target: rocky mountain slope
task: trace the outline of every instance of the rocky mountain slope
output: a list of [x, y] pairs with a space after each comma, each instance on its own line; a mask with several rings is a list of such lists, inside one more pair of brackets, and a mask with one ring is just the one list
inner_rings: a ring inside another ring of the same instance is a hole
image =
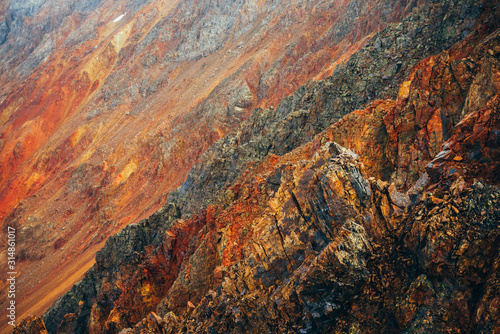
[[[357, 26], [348, 33], [335, 26], [319, 39], [330, 37], [329, 67], [316, 68], [310, 55], [289, 68], [291, 77], [325, 79], [309, 82], [276, 105], [286, 94], [294, 91], [300, 83], [286, 89], [274, 80], [289, 82], [279, 69], [292, 54], [279, 58], [254, 86], [248, 78], [258, 72], [247, 63], [219, 83], [204, 100], [187, 112], [172, 115], [171, 135], [184, 140], [182, 154], [172, 164], [182, 172], [162, 192], [170, 195], [163, 208], [139, 223], [130, 225], [108, 239], [86, 276], [40, 318], [29, 318], [13, 331], [19, 333], [43, 331], [63, 333], [291, 332], [295, 333], [366, 332], [469, 332], [486, 333], [500, 330], [498, 303], [499, 195], [499, 81], [500, 40], [498, 3], [491, 2], [448, 1], [400, 4], [383, 16], [399, 22], [373, 34], [380, 27]], [[98, 89], [89, 106], [106, 106], [109, 101], [122, 101], [124, 94], [119, 81], [130, 82], [124, 66]], [[120, 201], [128, 185], [116, 186], [111, 169], [104, 184], [86, 196], [100, 204], [84, 212], [101, 212], [109, 199]], [[381, 3], [344, 3], [350, 14], [335, 19], [336, 24], [368, 20], [362, 13], [381, 14]], [[186, 137], [186, 128], [226, 121], [227, 127], [209, 140], [210, 132]], [[167, 56], [168, 60], [198, 62], [191, 46], [183, 46]], [[155, 91], [126, 112], [136, 117], [161, 98]], [[146, 38], [139, 45], [157, 45], [168, 39], [169, 30], [151, 29], [155, 43]], [[320, 53], [326, 46], [301, 39], [293, 48]], [[153, 154], [161, 145], [143, 147], [141, 153], [155, 165], [160, 157]], [[79, 171], [63, 173], [74, 178], [94, 176], [102, 171], [97, 168], [91, 173], [81, 166]], [[197, 52], [217, 52], [217, 33], [209, 45], [197, 45]], [[183, 185], [170, 194], [172, 187], [186, 176], [187, 168], [199, 158]], [[27, 208], [8, 216], [22, 224]], [[157, 175], [173, 174], [172, 165], [165, 164]], [[227, 107], [233, 97], [233, 109], [213, 113], [221, 104]], [[352, 45], [351, 51], [339, 52], [342, 42]], [[235, 84], [246, 73], [246, 88]], [[189, 7], [189, 2], [181, 2], [173, 11]], [[197, 139], [207, 147], [190, 148]], [[170, 25], [177, 12], [160, 23]], [[109, 109], [86, 119], [109, 115]], [[311, 66], [302, 77], [299, 66]], [[134, 171], [121, 179], [142, 176]], [[137, 180], [152, 182], [148, 173]], [[144, 46], [126, 52], [132, 56]], [[126, 205], [116, 212], [130, 212]], [[350, 35], [347, 41], [337, 36]]]
[[[414, 1], [290, 1], [285, 4], [279, 1], [121, 1], [11, 0], [0, 4], [0, 167], [0, 220], [4, 229], [14, 225], [18, 231], [17, 240], [19, 281], [18, 316], [39, 315], [84, 275], [93, 264], [95, 255], [107, 238], [129, 224], [150, 216], [165, 203], [169, 193], [183, 183], [189, 170], [212, 144], [229, 133], [233, 133], [255, 107], [273, 106], [309, 80], [329, 76], [335, 68], [366, 43], [372, 35], [407, 16], [418, 4]], [[473, 6], [458, 16], [474, 20], [478, 10]], [[2, 246], [0, 261], [5, 262], [6, 254]], [[6, 276], [2, 274], [1, 288], [5, 287]], [[450, 38], [460, 38], [461, 30]]]

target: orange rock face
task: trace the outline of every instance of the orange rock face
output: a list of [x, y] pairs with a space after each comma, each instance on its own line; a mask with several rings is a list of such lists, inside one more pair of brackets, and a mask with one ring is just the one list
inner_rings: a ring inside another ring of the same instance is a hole
[[[480, 5], [456, 0], [453, 6], [402, 1], [370, 1], [358, 6], [351, 2], [292, 2], [283, 8], [268, 2], [226, 1], [193, 3], [189, 1], [114, 3], [96, 0], [73, 11], [61, 1], [56, 7], [62, 22], [54, 22], [47, 4], [24, 7], [13, 1], [0, 12], [9, 23], [7, 38], [0, 48], [6, 56], [1, 68], [0, 115], [0, 221], [18, 229], [19, 319], [31, 313], [39, 316], [52, 304], [43, 321], [32, 317], [19, 328], [76, 333], [161, 332], [324, 332], [451, 331], [499, 327], [493, 268], [499, 263], [494, 245], [498, 242], [497, 205], [481, 205], [481, 186], [472, 179], [483, 178], [487, 195], [497, 204], [498, 166], [498, 9], [488, 2]], [[32, 44], [17, 44], [10, 31], [37, 28]], [[469, 35], [450, 49], [418, 62], [419, 58], [441, 48], [431, 37], [451, 43]], [[469, 224], [481, 224], [475, 233], [488, 242], [465, 244]], [[198, 162], [181, 189], [187, 197], [162, 205]], [[473, 217], [458, 207], [461, 199], [474, 204]], [[460, 270], [456, 280], [449, 280], [454, 269]], [[59, 302], [52, 303], [81, 279]], [[389, 23], [405, 20], [378, 33]], [[427, 35], [426, 46], [416, 40]], [[453, 227], [451, 236], [441, 231]]]
[[[343, 332], [354, 330], [371, 333], [390, 332], [452, 332], [498, 328], [500, 319], [496, 302], [498, 255], [498, 165], [498, 95], [478, 99], [472, 83], [487, 75], [481, 71], [456, 76], [457, 81], [465, 83], [459, 97], [436, 103], [458, 115], [458, 103], [466, 115], [457, 123], [448, 123], [436, 116], [435, 105], [420, 103], [425, 91], [433, 91], [437, 98], [447, 100], [450, 86], [438, 94], [450, 65], [473, 60], [481, 64], [497, 61], [480, 50], [487, 44], [493, 50], [497, 44], [497, 32], [464, 40], [451, 50], [421, 61], [402, 84], [396, 100], [376, 100], [367, 109], [354, 111], [316, 136], [309, 142], [282, 156], [270, 154], [259, 162], [249, 162], [241, 176], [200, 213], [182, 218], [174, 216], [175, 205], [167, 206], [137, 227], [130, 227], [111, 239], [97, 256], [97, 263], [82, 282], [101, 286], [94, 294], [76, 287], [46, 314], [48, 327], [57, 328], [61, 313], [73, 309], [72, 300], [86, 300], [90, 315], [79, 309], [77, 328], [88, 328], [90, 332], [167, 333], [183, 330], [197, 332]], [[219, 167], [215, 155], [208, 155], [207, 168], [197, 170], [208, 173]], [[435, 150], [433, 162], [416, 158], [424, 150], [431, 157], [430, 149]], [[475, 112], [467, 108], [466, 100], [477, 100]], [[413, 170], [420, 178], [416, 183], [408, 175]], [[399, 150], [399, 146], [414, 145], [412, 150]], [[354, 151], [345, 149], [329, 140], [338, 141]], [[406, 186], [398, 182], [404, 170]], [[149, 240], [147, 246], [137, 246], [143, 238]], [[403, 130], [403, 125], [410, 129], [424, 129], [428, 132]], [[444, 128], [452, 137], [444, 142]], [[398, 186], [412, 188], [404, 194]], [[449, 59], [455, 48], [461, 51]], [[257, 120], [250, 125], [258, 129]], [[228, 143], [226, 149], [237, 150]]]
[[12, 333], [19, 334], [35, 333], [44, 334], [48, 334], [48, 332], [45, 327], [42, 319], [32, 316], [30, 316], [23, 320], [19, 325], [15, 327]]
[[443, 149], [435, 158], [433, 161], [426, 166], [426, 171], [434, 181], [445, 180], [451, 184], [456, 179], [461, 176], [467, 179], [480, 178], [488, 183], [495, 184], [499, 184], [499, 176], [500, 166], [498, 165], [499, 157], [498, 143], [499, 123], [499, 96], [495, 95], [487, 104], [484, 109], [478, 110], [467, 115], [461, 122], [457, 124], [455, 134], [444, 144]]
[[[496, 161], [488, 155], [495, 154], [496, 148], [487, 148], [487, 144], [496, 147], [494, 112], [478, 111], [479, 106], [485, 107], [488, 102], [488, 111], [495, 107], [495, 96], [499, 93], [496, 82], [498, 82], [498, 61], [493, 50], [498, 43], [498, 35], [494, 33], [486, 39], [482, 33], [475, 31], [466, 39], [449, 50], [427, 59], [416, 65], [409, 77], [401, 86], [396, 100], [375, 101], [370, 107], [364, 110], [357, 110], [329, 128], [324, 140], [333, 140], [357, 152], [372, 176], [394, 182], [398, 188], [407, 190], [425, 171], [427, 164], [437, 156], [446, 154], [440, 153], [442, 146], [449, 138], [450, 142], [445, 147], [453, 146], [460, 136], [455, 134], [476, 124], [475, 134], [468, 140], [481, 146], [473, 159], [480, 159], [484, 155], [483, 161]], [[476, 170], [475, 175], [491, 178], [498, 167], [492, 162], [485, 175]], [[451, 157], [456, 164], [467, 157], [458, 154]], [[482, 87], [483, 91], [478, 91], [478, 85]], [[465, 114], [470, 114], [467, 118], [462, 120]]]
[[[369, 36], [384, 27], [387, 23], [374, 24], [370, 17], [385, 16], [384, 22], [399, 21], [414, 5], [402, 2], [393, 7], [382, 7], [375, 1], [360, 8], [359, 16], [353, 15], [348, 2], [325, 4], [290, 4], [283, 10], [260, 3], [223, 4], [209, 13], [182, 1], [143, 3], [139, 1], [112, 3], [96, 0], [80, 6], [72, 2], [56, 1], [51, 5], [40, 3], [32, 5], [11, 1], [3, 4], [0, 12], [5, 23], [6, 40], [0, 46], [4, 56], [0, 71], [2, 86], [0, 94], [0, 219], [4, 225], [18, 226], [18, 269], [24, 277], [19, 300], [20, 314], [39, 314], [82, 275], [69, 275], [77, 268], [90, 268], [94, 254], [108, 237], [126, 225], [147, 217], [160, 208], [168, 193], [183, 181], [187, 172], [209, 146], [230, 131], [255, 107], [275, 104], [308, 80], [330, 74], [336, 65], [361, 47]], [[219, 15], [223, 18], [208, 36], [201, 27]], [[60, 290], [54, 277], [65, 277], [66, 284]]]

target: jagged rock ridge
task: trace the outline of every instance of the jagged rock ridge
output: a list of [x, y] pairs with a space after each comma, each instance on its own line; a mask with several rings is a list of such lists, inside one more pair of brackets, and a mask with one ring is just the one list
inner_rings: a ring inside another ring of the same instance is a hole
[[[227, 136], [212, 146], [201, 158], [201, 162], [192, 169], [185, 183], [170, 196], [171, 202], [179, 201], [185, 215], [203, 206], [217, 195], [218, 190], [232, 183], [246, 167], [247, 162], [258, 161], [269, 154], [281, 155], [311, 140], [313, 136], [354, 110], [366, 106], [369, 102], [379, 98], [395, 99], [400, 85], [407, 77], [417, 61], [448, 48], [469, 32], [478, 13], [478, 5], [466, 2], [438, 3], [420, 7], [400, 23], [389, 27], [371, 39], [361, 51], [353, 55], [345, 65], [338, 66], [332, 76], [323, 81], [309, 83], [303, 86], [292, 95], [284, 99], [277, 107], [255, 112], [241, 125], [241, 130], [234, 134]], [[393, 166], [384, 166], [387, 174]]]
[[[186, 217], [175, 219], [184, 212], [171, 204], [150, 220], [129, 228], [108, 242], [86, 279], [100, 290], [76, 287], [56, 304], [44, 317], [50, 331], [91, 332], [189, 332], [408, 332], [492, 332], [499, 329], [498, 292], [499, 239], [498, 140], [499, 117], [498, 78], [498, 8], [494, 6], [482, 13], [482, 20], [468, 37], [449, 50], [421, 62], [402, 78], [395, 101], [375, 101], [367, 108], [348, 115], [305, 143], [280, 157], [272, 154], [248, 154], [255, 162], [229, 178], [228, 187], [218, 186], [223, 191], [201, 212], [186, 211]], [[429, 154], [408, 164], [406, 147]], [[239, 142], [231, 138], [231, 145], [219, 146], [219, 152], [232, 151]], [[211, 174], [220, 165], [207, 163], [201, 170]], [[267, 115], [273, 124], [272, 112], [262, 113], [258, 111], [264, 129]], [[358, 155], [333, 143], [332, 138], [354, 149]], [[487, 89], [479, 94], [475, 85], [485, 81]], [[146, 240], [137, 248], [138, 254], [133, 253], [135, 240]], [[411, 178], [400, 170], [417, 170]], [[393, 184], [369, 176], [386, 176]], [[449, 84], [450, 67], [456, 81]], [[410, 189], [405, 195], [395, 185]], [[201, 182], [190, 189], [203, 190]], [[109, 261], [131, 265], [112, 266]], [[383, 156], [374, 163], [369, 157]], [[311, 103], [317, 95], [310, 93]], [[123, 249], [126, 256], [116, 255]], [[421, 129], [430, 130], [422, 136]]]
[[[184, 182], [188, 172], [210, 146], [228, 133], [234, 132], [256, 107], [266, 108], [275, 105], [309, 80], [329, 77], [336, 67], [365, 45], [372, 35], [426, 6], [411, 0], [329, 1], [202, 1], [111, 1], [87, 0], [12, 1], [0, 3], [0, 82], [0, 219], [4, 228], [9, 224], [17, 227], [20, 278], [18, 308], [20, 317], [30, 314], [40, 315], [93, 265], [96, 252], [103, 247], [107, 238], [131, 223], [136, 223], [157, 211], [167, 200], [168, 194]], [[463, 10], [450, 10], [450, 21], [463, 19], [457, 30], [452, 31], [449, 40], [458, 39], [479, 14], [476, 4], [464, 4]], [[432, 48], [417, 53], [417, 59], [438, 51]], [[5, 325], [5, 317], [0, 317], [0, 326]], [[438, 2], [433, 7], [448, 7]], [[6, 257], [2, 251], [0, 261]]]

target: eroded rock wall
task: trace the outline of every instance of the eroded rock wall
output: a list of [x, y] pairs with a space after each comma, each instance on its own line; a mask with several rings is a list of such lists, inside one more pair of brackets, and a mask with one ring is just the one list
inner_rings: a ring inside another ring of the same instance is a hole
[[[497, 87], [498, 36], [497, 11], [487, 11], [469, 36], [449, 49], [419, 62], [402, 78], [391, 99], [374, 101], [367, 108], [350, 113], [334, 124], [287, 149], [289, 136], [280, 137], [272, 129], [277, 127], [273, 110], [256, 111], [243, 125], [237, 136], [228, 136], [207, 152], [177, 196], [155, 216], [112, 237], [97, 257], [97, 262], [84, 281], [96, 290], [77, 285], [43, 316], [49, 332], [134, 333], [222, 332], [235, 333], [289, 332], [300, 333], [363, 332], [373, 333], [494, 332], [500, 329], [500, 313], [498, 309], [498, 286], [500, 195], [498, 187], [499, 101]], [[310, 105], [322, 100], [309, 87], [325, 82], [302, 87], [296, 94], [307, 95]], [[294, 122], [308, 111], [287, 115], [287, 122]], [[279, 154], [263, 143], [273, 143]]]

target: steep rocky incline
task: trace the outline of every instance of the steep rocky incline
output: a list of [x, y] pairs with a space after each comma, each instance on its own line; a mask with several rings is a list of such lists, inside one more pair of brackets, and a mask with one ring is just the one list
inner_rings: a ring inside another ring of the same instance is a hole
[[[397, 97], [399, 86], [408, 76], [414, 65], [420, 60], [448, 48], [469, 33], [482, 7], [487, 13], [490, 8], [484, 8], [478, 4], [458, 1], [428, 4], [415, 8], [411, 14], [400, 23], [388, 27], [373, 38], [344, 64], [338, 66], [332, 76], [323, 81], [310, 82], [282, 101], [275, 109], [255, 110], [235, 134], [227, 136], [215, 144], [203, 155], [199, 164], [195, 165], [188, 175], [185, 183], [170, 196], [169, 200], [178, 203], [184, 214], [188, 214], [205, 205], [215, 198], [218, 191], [234, 181], [246, 167], [249, 162], [258, 161], [268, 154], [283, 154], [311, 140], [316, 134], [354, 110], [365, 106], [371, 101], [382, 98], [393, 99]], [[378, 167], [387, 173], [391, 170], [386, 165]], [[488, 26], [489, 32], [496, 27], [492, 21]], [[480, 39], [488, 32], [482, 32]], [[496, 20], [494, 15], [490, 20]]]
[[[59, 328], [61, 325], [65, 332], [88, 333], [88, 321], [90, 315], [97, 316], [97, 322], [104, 314], [108, 315], [116, 298], [120, 295], [120, 291], [114, 284], [134, 279], [134, 275], [127, 275], [126, 273], [134, 272], [139, 267], [143, 266], [148, 249], [162, 244], [165, 230], [171, 227], [174, 220], [179, 217], [179, 212], [171, 205], [160, 210], [146, 220], [139, 223], [130, 225], [122, 231], [109, 238], [104, 249], [97, 253], [95, 265], [85, 276], [63, 299], [56, 302], [53, 307], [57, 313], [45, 319], [45, 323], [48, 328]], [[168, 267], [170, 272], [156, 268], [154, 275], [158, 278], [164, 276], [169, 277], [176, 276], [173, 261]], [[90, 310], [89, 306], [91, 306], [99, 295], [99, 303]], [[146, 307], [143, 300], [138, 300], [136, 305]], [[163, 281], [169, 279], [164, 277], [157, 285], [166, 285]], [[139, 321], [144, 314], [138, 313], [135, 320]], [[159, 289], [155, 294], [161, 295], [163, 290]], [[68, 310], [74, 310], [78, 312], [67, 314]], [[64, 319], [63, 325], [59, 322]]]
[[[226, 136], [207, 151], [182, 188], [178, 189], [164, 208], [148, 219], [130, 226], [108, 240], [85, 277], [43, 315], [49, 333], [263, 333], [392, 333], [495, 332], [500, 330], [500, 311], [498, 307], [500, 230], [499, 152], [500, 108], [499, 82], [500, 38], [498, 6], [485, 3], [470, 34], [446, 50], [419, 62], [398, 79], [399, 87], [386, 86], [390, 99], [373, 101], [364, 109], [345, 115], [331, 116], [333, 124], [304, 134], [304, 124], [314, 128], [314, 117], [335, 110], [324, 108], [325, 95], [310, 87], [328, 87], [327, 83], [342, 80], [342, 68], [323, 82], [307, 84], [275, 109], [257, 109], [242, 125], [236, 136]], [[377, 35], [353, 59], [374, 49]], [[286, 106], [308, 106], [281, 114]], [[278, 129], [287, 129], [284, 124], [295, 124], [282, 136]], [[37, 317], [30, 326], [39, 326]]]
[[[143, 253], [145, 258], [127, 271], [97, 269], [106, 274], [88, 320], [91, 332], [114, 332], [131, 325], [131, 321], [143, 317], [133, 328], [124, 332], [139, 333], [145, 330], [152, 333], [197, 332], [343, 332], [353, 330], [363, 332], [445, 332], [495, 330], [500, 326], [500, 314], [496, 305], [498, 282], [499, 247], [500, 192], [498, 188], [458, 176], [451, 184], [430, 184], [432, 191], [424, 192], [413, 206], [406, 195], [392, 191], [387, 183], [363, 176], [362, 167], [354, 153], [328, 141], [315, 152], [315, 143], [310, 143], [282, 157], [272, 156], [241, 179], [226, 192], [233, 196], [228, 207], [210, 207], [200, 215], [186, 220], [177, 220], [157, 239], [162, 243]], [[72, 320], [81, 316], [86, 300], [82, 299], [75, 315], [67, 315], [61, 325], [80, 333], [83, 327]], [[120, 259], [115, 250], [116, 242], [110, 240], [99, 258]], [[54, 314], [63, 310], [57, 305], [44, 318], [51, 325]], [[125, 232], [120, 243], [128, 244], [137, 238]], [[493, 114], [499, 114], [498, 100], [486, 107]], [[184, 263], [177, 270], [175, 263], [185, 255]], [[490, 129], [498, 130], [499, 125], [497, 116]], [[155, 306], [154, 300], [162, 295], [166, 296]], [[168, 279], [173, 272], [178, 273], [174, 281]]]
[[[171, 192], [185, 181], [187, 173], [209, 147], [223, 137], [238, 130], [240, 124], [258, 107], [264, 109], [275, 105], [307, 82], [328, 77], [379, 32], [411, 15], [412, 22], [390, 28], [410, 34], [408, 40], [420, 41], [420, 31], [409, 32], [414, 27], [422, 25], [425, 38], [430, 39], [430, 31], [440, 32], [429, 41], [421, 40], [413, 59], [394, 71], [389, 63], [375, 66], [385, 73], [372, 84], [398, 76], [420, 59], [436, 52], [462, 38], [478, 19], [482, 6], [471, 1], [437, 2], [422, 4], [412, 0], [286, 1], [212, 1], [82, 0], [11, 0], [0, 3], [0, 207], [0, 220], [4, 229], [9, 225], [17, 227], [19, 283], [17, 316], [40, 315], [92, 267], [96, 252], [103, 247], [106, 239], [129, 224], [138, 222], [160, 209]], [[377, 55], [384, 49], [408, 53], [411, 48], [404, 41], [396, 42], [394, 33], [386, 32], [390, 37], [375, 46]], [[364, 105], [373, 95], [371, 86], [359, 101], [353, 96], [348, 108]], [[319, 118], [309, 138], [334, 120]], [[306, 142], [293, 136], [280, 154]], [[0, 254], [0, 263], [6, 259], [4, 246]], [[0, 328], [5, 324], [5, 318], [0, 312]], [[6, 276], [2, 274], [0, 288], [4, 288]], [[178, 203], [186, 215], [186, 204]], [[244, 164], [238, 163], [238, 176]]]

